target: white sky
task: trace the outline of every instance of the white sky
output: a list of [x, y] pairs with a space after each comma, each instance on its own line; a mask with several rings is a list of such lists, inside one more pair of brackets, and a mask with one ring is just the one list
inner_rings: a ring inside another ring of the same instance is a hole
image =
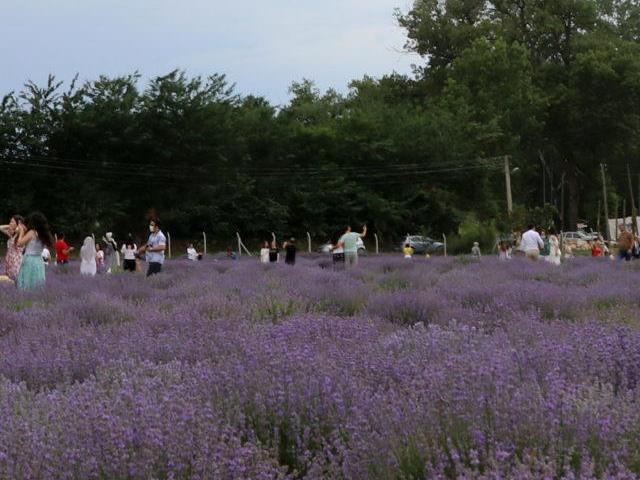
[[419, 57], [403, 51], [405, 32], [398, 27], [393, 14], [395, 7], [405, 11], [411, 6], [411, 0], [240, 0], [234, 1], [202, 0], [0, 0], [0, 96], [12, 90], [19, 90], [27, 79], [43, 84], [50, 72], [67, 83], [78, 72], [81, 80], [94, 79], [102, 73], [111, 76], [139, 71], [144, 79], [167, 73], [175, 68], [185, 69], [189, 75], [224, 73], [240, 94], [264, 95], [274, 104], [286, 104], [290, 82], [307, 78], [315, 81], [322, 91], [330, 87], [345, 93], [349, 81], [366, 75], [377, 76], [392, 72], [411, 73], [411, 63], [420, 63]]

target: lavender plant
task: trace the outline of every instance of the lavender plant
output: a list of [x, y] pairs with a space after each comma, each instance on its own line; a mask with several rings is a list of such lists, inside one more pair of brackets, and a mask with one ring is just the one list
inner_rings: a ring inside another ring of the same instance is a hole
[[640, 322], [637, 266], [577, 259], [558, 268], [542, 263], [482, 261], [466, 263], [452, 259], [406, 260], [387, 257], [366, 259], [353, 271], [334, 271], [318, 259], [302, 257], [294, 268], [278, 265], [265, 267], [252, 261], [171, 262], [157, 278], [121, 274], [91, 278], [50, 273], [45, 291], [26, 294], [0, 285], [0, 478], [49, 479], [165, 478], [184, 479], [235, 478], [270, 479], [591, 478], [637, 478], [640, 474]]

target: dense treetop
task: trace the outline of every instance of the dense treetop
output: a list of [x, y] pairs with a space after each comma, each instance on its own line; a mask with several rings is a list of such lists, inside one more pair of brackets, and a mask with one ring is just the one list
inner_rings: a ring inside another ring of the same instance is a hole
[[506, 230], [503, 157], [511, 156], [516, 224], [531, 215], [570, 229], [581, 218], [596, 224], [601, 197], [600, 164], [606, 162], [610, 212], [622, 211], [622, 198], [630, 214], [626, 164], [639, 182], [638, 131], [640, 127], [640, 7], [632, 0], [447, 0], [416, 0], [409, 11], [397, 11], [398, 22], [407, 30], [407, 47], [424, 58], [411, 77], [391, 73], [381, 78], [365, 77], [351, 82], [348, 94], [319, 91], [310, 80], [292, 83], [290, 104], [274, 107], [265, 98], [238, 95], [223, 75], [192, 78], [177, 69], [142, 86], [138, 74], [64, 85], [52, 76], [44, 86], [28, 82], [22, 91], [6, 94], [0, 104], [0, 214], [42, 210], [57, 228], [77, 237], [92, 231], [138, 232], [142, 216], [155, 209], [176, 236], [188, 237], [204, 230], [222, 238], [238, 231], [251, 238], [262, 238], [269, 232], [330, 237], [346, 223], [368, 223], [385, 238], [397, 238], [408, 232], [455, 233], [462, 222]]

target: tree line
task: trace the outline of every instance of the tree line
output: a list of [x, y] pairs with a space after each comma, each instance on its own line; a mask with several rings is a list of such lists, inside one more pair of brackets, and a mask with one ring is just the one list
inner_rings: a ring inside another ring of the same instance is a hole
[[[247, 238], [266, 238], [271, 231], [294, 236], [309, 231], [315, 237], [331, 237], [347, 223], [368, 223], [372, 229], [398, 238], [408, 232], [435, 234], [509, 230], [529, 217], [570, 230], [582, 219], [594, 226], [602, 215], [601, 163], [605, 163], [609, 211], [620, 212], [623, 199], [631, 213], [627, 163], [637, 185], [640, 172], [638, 133], [640, 126], [640, 7], [631, 0], [499, 0], [416, 0], [410, 10], [395, 15], [407, 34], [407, 49], [419, 53], [423, 60], [412, 75], [389, 74], [352, 80], [345, 95], [332, 90], [322, 92], [308, 79], [290, 85], [291, 100], [285, 106], [273, 105], [266, 98], [238, 95], [224, 76], [190, 77], [179, 69], [141, 85], [139, 73], [66, 85], [51, 76], [43, 86], [28, 81], [21, 91], [5, 94], [0, 105], [0, 210], [4, 215], [41, 209], [58, 229], [78, 238], [90, 231], [137, 232], [150, 211], [157, 213], [176, 236], [187, 238], [203, 230], [223, 238], [240, 231]], [[510, 156], [515, 212], [506, 216], [504, 155]]]

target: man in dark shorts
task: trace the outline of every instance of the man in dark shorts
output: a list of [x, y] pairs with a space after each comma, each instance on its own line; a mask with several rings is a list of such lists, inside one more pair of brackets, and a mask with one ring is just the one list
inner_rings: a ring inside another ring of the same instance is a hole
[[291, 237], [287, 242], [286, 240], [283, 246], [285, 253], [285, 263], [288, 265], [294, 265], [296, 258], [296, 251], [295, 238]]
[[144, 253], [148, 264], [147, 276], [149, 276], [160, 273], [165, 259], [166, 237], [160, 229], [160, 224], [159, 219], [155, 218], [150, 221], [149, 226], [150, 233], [147, 245], [140, 247], [138, 254]]

